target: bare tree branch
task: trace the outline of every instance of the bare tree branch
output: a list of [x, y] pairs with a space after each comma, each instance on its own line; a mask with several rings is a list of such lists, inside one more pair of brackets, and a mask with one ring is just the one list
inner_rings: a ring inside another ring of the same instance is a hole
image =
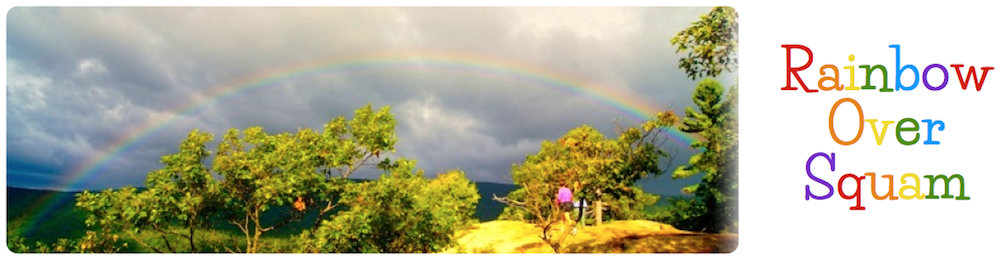
[[499, 197], [495, 195], [495, 192], [492, 199], [495, 201], [503, 203], [517, 207], [522, 208], [526, 208], [526, 203], [517, 201], [515, 200], [508, 199], [507, 197]]

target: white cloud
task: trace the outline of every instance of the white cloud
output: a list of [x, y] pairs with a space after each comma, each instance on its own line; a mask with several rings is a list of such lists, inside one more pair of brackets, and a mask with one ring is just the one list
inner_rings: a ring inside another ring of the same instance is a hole
[[46, 91], [51, 87], [52, 79], [45, 76], [33, 73], [24, 69], [17, 61], [7, 58], [7, 107], [12, 109], [16, 112], [41, 108], [47, 104], [47, 95]]
[[77, 75], [87, 75], [97, 73], [106, 73], [107, 69], [100, 60], [94, 59], [85, 59], [79, 61], [77, 67]]
[[620, 38], [636, 32], [642, 26], [640, 18], [630, 8], [584, 7], [562, 8], [550, 7], [544, 8], [518, 8], [514, 9], [523, 30], [530, 35], [544, 35], [558, 29], [568, 29], [578, 36], [585, 38]]

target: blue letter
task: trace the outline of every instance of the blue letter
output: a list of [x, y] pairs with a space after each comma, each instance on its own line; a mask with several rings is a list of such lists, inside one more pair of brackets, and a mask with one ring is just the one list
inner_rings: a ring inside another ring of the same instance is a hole
[[[889, 45], [890, 48], [894, 48], [896, 52], [896, 78], [895, 91], [904, 90], [908, 91], [912, 90], [919, 84], [920, 78], [919, 72], [915, 66], [911, 64], [909, 64], [900, 68], [900, 47], [898, 44]], [[914, 74], [914, 81], [911, 85], [906, 87], [902, 86], [900, 81], [901, 77], [901, 72], [908, 69], [912, 70]]]
[[937, 141], [932, 140], [932, 133], [934, 125], [940, 125], [939, 129], [937, 130], [942, 131], [945, 129], [945, 124], [942, 120], [938, 120], [925, 119], [920, 121], [924, 122], [928, 124], [927, 140], [924, 141], [923, 144], [928, 145], [939, 145], [940, 143], [941, 142]]

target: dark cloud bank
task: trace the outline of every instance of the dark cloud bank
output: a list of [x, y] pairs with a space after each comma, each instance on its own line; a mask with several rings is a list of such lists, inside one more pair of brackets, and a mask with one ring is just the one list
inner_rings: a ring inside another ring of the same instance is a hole
[[[151, 124], [172, 121], [111, 160], [105, 168], [71, 187], [90, 189], [142, 184], [145, 174], [160, 167], [159, 156], [173, 152], [185, 134], [194, 128], [220, 135], [228, 128], [258, 125], [273, 133], [308, 127], [316, 129], [332, 118], [352, 115], [353, 110], [371, 102], [374, 106], [391, 105], [398, 122], [398, 155], [419, 160], [417, 165], [431, 174], [453, 168], [463, 169], [472, 180], [509, 183], [509, 167], [537, 150], [544, 139], [554, 139], [580, 124], [590, 124], [609, 136], [614, 135], [614, 120], [631, 121], [618, 111], [589, 97], [497, 73], [480, 73], [421, 65], [377, 66], [352, 70], [331, 70], [277, 80], [260, 87], [214, 101], [191, 113], [178, 112], [213, 96], [212, 89], [284, 67], [373, 53], [393, 52], [400, 55], [447, 52], [539, 68], [642, 99], [658, 107], [669, 106], [682, 115], [695, 85], [676, 66], [678, 57], [668, 39], [710, 8], [185, 8], [13, 8], [7, 15], [7, 186], [42, 188], [66, 188], [62, 182], [83, 162], [106, 154], [109, 145]], [[672, 194], [692, 180], [678, 182], [665, 177], [644, 184], [650, 192]], [[675, 164], [684, 163], [691, 152], [678, 145], [681, 152]], [[371, 170], [360, 177], [373, 178], [378, 175]]]

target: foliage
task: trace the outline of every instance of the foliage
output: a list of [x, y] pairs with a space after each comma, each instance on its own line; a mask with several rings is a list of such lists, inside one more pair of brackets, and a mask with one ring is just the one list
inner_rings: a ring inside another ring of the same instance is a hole
[[[724, 231], [737, 232], [737, 186], [738, 171], [736, 166], [738, 159], [738, 92], [736, 86], [731, 87], [728, 95], [720, 83], [708, 77], [699, 82], [692, 98], [700, 110], [689, 107], [685, 109], [686, 116], [683, 121], [682, 131], [699, 133], [705, 140], [694, 142], [691, 147], [701, 149], [701, 153], [692, 156], [687, 165], [679, 167], [672, 174], [673, 179], [686, 178], [705, 173], [700, 184], [685, 187], [682, 192], [695, 195], [696, 200], [685, 200], [675, 199], [669, 216], [663, 216], [679, 227], [715, 232]], [[712, 77], [716, 76], [724, 70], [731, 71], [737, 67], [736, 56], [737, 35], [736, 24], [738, 20], [734, 9], [726, 7], [716, 7], [708, 14], [677, 35], [671, 43], [679, 46], [678, 51], [691, 50], [687, 58], [680, 60], [679, 67], [686, 70], [692, 79], [702, 75]]]
[[[86, 222], [88, 226], [99, 226], [106, 231], [123, 232], [142, 245], [148, 247], [156, 252], [176, 252], [176, 243], [172, 244], [167, 235], [177, 235], [185, 238], [190, 250], [197, 250], [195, 246], [195, 229], [207, 228], [208, 220], [216, 206], [213, 201], [218, 193], [217, 183], [202, 162], [210, 154], [205, 149], [204, 144], [212, 139], [212, 135], [195, 130], [180, 144], [180, 153], [164, 156], [161, 160], [165, 168], [149, 173], [146, 182], [147, 190], [141, 192], [132, 186], [117, 190], [105, 190], [99, 193], [82, 192], [77, 198], [77, 206], [91, 213]], [[158, 232], [165, 243], [166, 247], [162, 249], [150, 245], [135, 236], [142, 230], [152, 230]], [[172, 225], [181, 225], [185, 230], [180, 231], [172, 229]]]
[[104, 232], [87, 231], [85, 236], [80, 239], [76, 239], [72, 240], [63, 238], [59, 239], [54, 243], [48, 244], [37, 242], [34, 245], [26, 244], [24, 238], [19, 236], [8, 237], [7, 242], [7, 246], [10, 251], [16, 253], [115, 253], [128, 246], [127, 243], [120, 243], [118, 235]]
[[632, 188], [634, 197], [630, 198], [619, 198], [615, 200], [608, 201], [608, 218], [612, 220], [638, 220], [646, 218], [646, 208], [655, 204], [659, 200], [660, 196], [654, 194], [646, 193], [638, 186]]
[[45, 244], [41, 242], [37, 242], [33, 245], [25, 243], [25, 238], [18, 236], [8, 236], [7, 241], [7, 246], [10, 251], [14, 253], [69, 253], [78, 250], [78, 245], [69, 240], [64, 238], [58, 239], [56, 243], [50, 244]]
[[[667, 201], [671, 204], [666, 207], [655, 207], [651, 212], [647, 213], [647, 220], [658, 221], [668, 224], [686, 228], [704, 231], [708, 229], [704, 227], [704, 217], [707, 212], [704, 202], [700, 199], [696, 198], [689, 199], [674, 197], [670, 197]], [[694, 228], [701, 224], [703, 228]]]
[[372, 110], [372, 106], [368, 105], [355, 111], [355, 117], [347, 123], [342, 116], [332, 120], [324, 126], [323, 134], [311, 140], [306, 140], [307, 144], [302, 145], [300, 152], [305, 156], [300, 159], [310, 161], [309, 166], [316, 166], [322, 176], [321, 180], [312, 182], [307, 187], [309, 195], [305, 197], [308, 210], [315, 209], [319, 211], [315, 219], [314, 227], [318, 227], [321, 220], [326, 218], [326, 213], [333, 211], [337, 206], [336, 200], [350, 175], [362, 168], [374, 168], [381, 164], [388, 164], [388, 158], [378, 161], [384, 151], [389, 152], [395, 152], [394, 146], [397, 141], [395, 131], [396, 121], [389, 107], [384, 107], [376, 112]]
[[[243, 132], [243, 138], [239, 137], [240, 132], [235, 129], [228, 130], [221, 143], [213, 165], [214, 170], [222, 176], [223, 201], [227, 219], [244, 233], [246, 242], [245, 252], [251, 253], [259, 251], [261, 234], [284, 226], [293, 221], [298, 220], [310, 209], [320, 209], [316, 219], [318, 225], [326, 213], [333, 210], [335, 200], [350, 182], [346, 178], [362, 167], [375, 165], [372, 160], [380, 158], [381, 151], [395, 151], [395, 120], [387, 107], [373, 113], [370, 104], [356, 111], [354, 119], [348, 123], [340, 116], [325, 125], [322, 134], [304, 128], [296, 134], [283, 133], [270, 136], [259, 127], [251, 127]], [[288, 209], [286, 216], [270, 223], [262, 220], [263, 213], [275, 207], [293, 205], [299, 208]], [[388, 157], [380, 163], [390, 162]]]
[[697, 141], [690, 146], [697, 148], [701, 148], [702, 152], [691, 157], [687, 165], [678, 167], [673, 173], [672, 178], [685, 178], [704, 173], [702, 181], [698, 184], [685, 187], [682, 191], [689, 194], [693, 192], [704, 206], [703, 219], [694, 224], [681, 226], [702, 229], [715, 232], [725, 230], [736, 231], [735, 223], [737, 180], [738, 172], [736, 167], [738, 142], [736, 127], [736, 119], [737, 113], [731, 110], [735, 108], [735, 87], [726, 99], [722, 98], [723, 88], [719, 83], [711, 79], [705, 79], [697, 86], [694, 98], [695, 102], [700, 108], [701, 112], [695, 112], [690, 106], [686, 110], [687, 116], [684, 120], [684, 125], [681, 129], [686, 132], [699, 132], [706, 140]]
[[302, 130], [295, 136], [285, 133], [274, 135], [268, 135], [259, 127], [252, 127], [243, 132], [244, 137], [240, 139], [238, 130], [230, 129], [225, 135], [213, 164], [214, 170], [223, 176], [222, 191], [222, 200], [225, 218], [245, 235], [246, 246], [244, 251], [249, 253], [258, 252], [261, 235], [282, 226], [291, 221], [301, 217], [302, 212], [291, 208], [286, 216], [278, 222], [269, 223], [261, 219], [264, 213], [275, 207], [292, 204], [297, 197], [305, 195], [303, 191], [309, 180], [317, 178], [309, 167], [303, 165], [297, 157], [298, 138], [312, 133], [308, 130]]
[[351, 207], [348, 211], [340, 213], [331, 220], [324, 221], [315, 231], [303, 233], [300, 237], [303, 252], [396, 252], [417, 253], [438, 252], [453, 243], [452, 235], [456, 230], [471, 223], [479, 196], [474, 185], [464, 177], [463, 172], [457, 170], [444, 173], [432, 180], [424, 179], [422, 171], [413, 172], [415, 161], [407, 160], [400, 160], [393, 164], [384, 166], [389, 172], [381, 176], [379, 180], [352, 185], [345, 193], [341, 203]]
[[[355, 111], [354, 119], [348, 122], [341, 116], [325, 124], [322, 134], [305, 128], [295, 134], [285, 133], [269, 135], [260, 127], [250, 127], [243, 131], [231, 128], [220, 142], [210, 170], [204, 164], [211, 153], [205, 149], [205, 143], [212, 141], [212, 135], [193, 130], [181, 144], [178, 153], [164, 156], [162, 160], [164, 167], [147, 175], [146, 190], [129, 187], [118, 190], [106, 190], [99, 193], [84, 192], [77, 196], [77, 206], [88, 212], [87, 225], [111, 232], [123, 232], [142, 246], [156, 252], [178, 252], [179, 236], [187, 243], [189, 251], [205, 250], [195, 245], [196, 232], [209, 227], [209, 219], [220, 216], [239, 229], [244, 235], [243, 243], [233, 245], [227, 251], [259, 252], [262, 246], [261, 239], [263, 234], [301, 219], [307, 213], [316, 214], [314, 226], [318, 226], [336, 206], [336, 200], [352, 181], [346, 179], [359, 169], [389, 163], [388, 157], [378, 163], [383, 151], [395, 152], [395, 121], [387, 106], [376, 112], [369, 105]], [[277, 220], [264, 220], [264, 213], [286, 206], [292, 206]], [[153, 231], [158, 233], [163, 245], [140, 236], [145, 231]]]
[[528, 220], [540, 224], [544, 229], [543, 239], [549, 240], [548, 230], [560, 219], [559, 205], [554, 200], [560, 186], [577, 187], [574, 197], [614, 204], [619, 210], [614, 213], [624, 218], [635, 217], [634, 208], [647, 205], [655, 202], [655, 197], [651, 197], [633, 185], [640, 179], [660, 174], [664, 172], [660, 167], [661, 160], [670, 157], [661, 147], [663, 143], [662, 128], [672, 126], [677, 119], [672, 112], [661, 112], [650, 120], [636, 127], [621, 129], [618, 139], [608, 139], [595, 129], [586, 125], [571, 130], [565, 135], [555, 142], [544, 141], [538, 153], [528, 155], [523, 163], [513, 165], [511, 171], [514, 183], [521, 187], [513, 191], [506, 197], [493, 199], [510, 204], [499, 218]]
[[732, 72], [736, 69], [738, 62], [738, 17], [734, 9], [730, 7], [715, 7], [710, 13], [701, 16], [699, 20], [695, 22], [671, 39], [671, 44], [677, 46], [677, 52], [688, 52], [686, 57], [679, 60], [679, 67], [685, 70], [691, 79], [695, 79], [699, 77], [715, 77], [724, 71]]

